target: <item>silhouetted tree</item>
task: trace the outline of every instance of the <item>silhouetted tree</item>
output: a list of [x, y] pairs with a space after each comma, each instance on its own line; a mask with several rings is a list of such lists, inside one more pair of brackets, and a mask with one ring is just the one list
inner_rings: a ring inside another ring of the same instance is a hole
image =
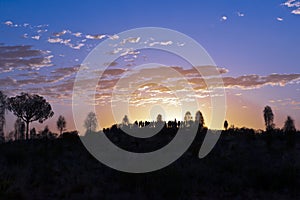
[[225, 120], [224, 123], [224, 127], [227, 132], [228, 126], [229, 125], [227, 120]]
[[157, 120], [155, 121], [159, 122], [162, 122], [162, 115], [160, 114], [157, 115]]
[[126, 114], [123, 118], [122, 123], [123, 126], [128, 126], [129, 124], [129, 120], [127, 115]]
[[8, 108], [11, 112], [26, 123], [26, 139], [28, 139], [29, 129], [29, 123], [33, 122], [34, 121], [38, 121], [42, 123], [49, 118], [50, 118], [55, 114], [52, 110], [51, 105], [41, 96], [37, 95], [33, 95], [26, 93], [20, 93], [22, 94], [15, 97], [8, 98], [7, 102]]
[[188, 110], [185, 114], [184, 119], [185, 125], [186, 127], [190, 127], [192, 119], [192, 116], [190, 112]]
[[264, 109], [263, 113], [264, 115], [265, 124], [266, 128], [266, 131], [269, 131], [273, 129], [274, 127], [274, 122], [273, 124], [274, 116], [274, 115], [270, 106], [266, 106]]
[[294, 148], [295, 146], [295, 139], [296, 129], [294, 124], [294, 120], [289, 116], [288, 116], [286, 121], [285, 122], [283, 129], [283, 130], [287, 137], [287, 147], [290, 148]]
[[62, 131], [65, 130], [66, 125], [66, 121], [64, 117], [61, 115], [60, 115], [57, 121], [57, 128], [60, 132], [61, 135], [62, 133]]
[[203, 128], [204, 124], [205, 124], [203, 115], [202, 115], [201, 111], [197, 111], [195, 117], [195, 123], [199, 125], [199, 128]]
[[157, 128], [162, 128], [164, 124], [162, 117], [162, 115], [160, 114], [158, 114], [156, 119], [155, 126]]
[[4, 130], [5, 120], [5, 115], [6, 105], [7, 99], [6, 95], [3, 94], [1, 90], [0, 92], [0, 143], [3, 142], [4, 142], [4, 132], [3, 128]]
[[98, 124], [97, 120], [96, 115], [94, 112], [90, 112], [87, 117], [84, 123], [84, 127], [87, 129], [87, 133], [95, 132]]
[[136, 128], [140, 125], [138, 125], [138, 122], [137, 119], [134, 123], [134, 127]]
[[49, 134], [50, 136], [50, 131], [47, 125], [44, 127], [44, 130], [40, 132], [41, 137], [44, 138], [48, 138]]
[[296, 129], [294, 124], [294, 120], [289, 116], [287, 116], [287, 120], [286, 120], [284, 125], [283, 130], [285, 133], [292, 132], [292, 133], [296, 132]]
[[24, 140], [25, 136], [24, 138], [25, 134], [25, 124], [19, 117], [15, 122], [14, 127], [15, 131], [14, 129], [14, 134], [15, 140], [20, 140], [18, 139]]

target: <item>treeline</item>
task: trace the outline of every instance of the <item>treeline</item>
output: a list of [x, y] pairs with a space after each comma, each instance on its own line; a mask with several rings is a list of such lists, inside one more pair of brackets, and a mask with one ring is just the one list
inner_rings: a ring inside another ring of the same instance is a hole
[[[37, 132], [35, 128], [30, 128], [29, 126], [31, 122], [37, 121], [41, 123], [54, 116], [54, 113], [50, 104], [44, 97], [34, 94], [22, 93], [14, 97], [7, 97], [4, 93], [0, 91], [0, 142], [16, 140], [40, 139], [44, 138], [53, 139], [62, 135], [65, 130], [67, 122], [63, 116], [59, 116], [56, 123], [59, 134], [51, 132], [47, 126], [42, 130]], [[201, 111], [197, 111], [193, 117], [190, 111], [187, 111], [183, 120], [164, 121], [161, 114], [157, 115], [156, 121], [139, 121], [137, 120], [131, 123], [127, 115], [124, 116], [121, 124], [115, 124], [108, 128], [103, 128], [102, 132], [107, 133], [116, 132], [120, 129], [124, 130], [127, 129], [133, 130], [146, 129], [164, 129], [163, 133], [169, 130], [196, 128], [203, 132], [206, 130], [204, 117]], [[243, 133], [247, 132], [249, 134], [268, 134], [266, 135], [279, 134], [286, 135], [291, 145], [293, 145], [297, 131], [293, 119], [288, 115], [283, 128], [276, 128], [274, 121], [274, 115], [270, 106], [266, 106], [263, 111], [263, 115], [265, 123], [265, 131], [245, 128], [238, 129], [234, 127], [234, 125], [229, 126], [228, 120], [225, 120], [223, 125], [225, 132], [223, 133]], [[84, 125], [87, 134], [90, 133], [96, 132], [98, 124], [96, 115], [94, 112], [90, 112], [87, 116]], [[12, 112], [17, 118], [14, 124], [14, 130], [5, 135], [3, 130], [5, 123], [5, 114], [6, 110]], [[68, 132], [72, 135], [78, 135], [77, 130], [72, 132]]]

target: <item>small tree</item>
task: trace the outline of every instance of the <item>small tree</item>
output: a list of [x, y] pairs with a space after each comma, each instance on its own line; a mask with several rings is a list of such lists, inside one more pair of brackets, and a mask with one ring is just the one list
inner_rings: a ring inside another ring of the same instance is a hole
[[65, 130], [66, 125], [66, 121], [64, 117], [61, 115], [60, 115], [57, 121], [57, 128], [60, 132], [61, 135], [62, 133], [62, 131]]
[[162, 116], [163, 115], [159, 114], [158, 113], [156, 121], [159, 123], [163, 122], [162, 117]]
[[49, 118], [50, 118], [55, 114], [52, 110], [51, 105], [41, 96], [37, 95], [33, 95], [26, 93], [20, 93], [22, 94], [15, 97], [8, 98], [8, 110], [10, 110], [16, 116], [24, 121], [26, 125], [26, 139], [28, 139], [29, 131], [29, 124], [34, 121], [38, 121], [42, 123]]
[[286, 120], [284, 125], [283, 130], [286, 135], [287, 139], [287, 147], [290, 148], [294, 148], [295, 146], [295, 138], [296, 140], [295, 136], [296, 130], [294, 123], [294, 120], [289, 116], [287, 116], [287, 120]]
[[84, 127], [87, 129], [87, 133], [95, 132], [98, 124], [96, 114], [94, 112], [90, 112], [87, 117], [84, 123]]
[[228, 126], [229, 125], [227, 120], [225, 120], [224, 123], [224, 127], [227, 132]]
[[266, 131], [270, 131], [274, 129], [274, 125], [275, 126], [273, 122], [274, 120], [274, 115], [270, 106], [266, 106], [264, 109], [263, 113], [264, 115], [265, 124], [266, 128]]

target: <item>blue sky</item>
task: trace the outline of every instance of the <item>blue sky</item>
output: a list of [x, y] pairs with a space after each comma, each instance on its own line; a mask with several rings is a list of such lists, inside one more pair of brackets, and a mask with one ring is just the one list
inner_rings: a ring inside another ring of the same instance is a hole
[[[238, 109], [245, 109], [246, 103], [253, 104], [255, 112], [260, 116], [264, 105], [269, 104], [276, 110], [278, 117], [277, 125], [281, 126], [287, 114], [292, 115], [300, 128], [300, 122], [295, 118], [300, 114], [298, 102], [300, 102], [299, 81], [297, 77], [300, 73], [299, 63], [300, 41], [300, 14], [298, 1], [277, 0], [271, 1], [248, 0], [214, 1], [160, 1], [156, 0], [148, 1], [127, 0], [111, 1], [41, 1], [1, 0], [0, 5], [0, 42], [3, 46], [26, 45], [31, 45], [33, 49], [50, 52], [39, 56], [48, 56], [49, 62], [37, 64], [43, 66], [35, 77], [48, 76], [50, 72], [55, 75], [60, 73], [61, 77], [55, 76], [57, 84], [74, 77], [74, 66], [79, 65], [88, 54], [102, 39], [89, 39], [87, 35], [95, 36], [99, 34], [111, 36], [120, 32], [130, 29], [149, 26], [169, 28], [186, 34], [201, 44], [211, 56], [219, 67], [227, 69], [227, 73], [222, 76], [235, 78], [245, 75], [258, 75], [266, 78], [274, 73], [281, 75], [288, 74], [297, 75], [293, 78], [284, 77], [284, 85], [277, 77], [274, 83], [268, 79], [267, 86], [255, 86], [238, 83], [236, 87], [231, 85], [227, 91], [233, 97], [228, 97], [228, 109], [234, 105], [236, 100], [229, 100], [237, 97], [243, 102]], [[2, 70], [0, 78], [4, 81], [9, 77], [15, 80], [27, 80], [29, 75], [23, 77], [16, 63], [14, 69]], [[232, 124], [241, 125], [257, 128], [263, 128], [263, 122], [256, 121], [245, 125], [246, 119], [239, 122], [232, 112], [228, 117]], [[13, 95], [12, 88], [18, 88], [17, 92], [24, 90], [31, 92], [43, 92], [29, 89], [25, 84], [17, 84], [13, 86], [2, 85], [0, 89], [7, 91], [8, 95]], [[62, 105], [55, 102], [56, 108], [60, 114]], [[45, 93], [46, 97], [54, 99], [57, 95]], [[52, 34], [63, 32], [64, 30], [68, 32], [58, 37]], [[62, 114], [71, 116], [69, 107]], [[70, 100], [68, 95], [58, 97]], [[48, 39], [62, 38], [55, 42]], [[40, 88], [48, 83], [40, 82]], [[80, 37], [76, 37], [74, 33], [81, 33]], [[30, 69], [31, 73], [37, 69]], [[54, 123], [54, 119], [48, 123]]]

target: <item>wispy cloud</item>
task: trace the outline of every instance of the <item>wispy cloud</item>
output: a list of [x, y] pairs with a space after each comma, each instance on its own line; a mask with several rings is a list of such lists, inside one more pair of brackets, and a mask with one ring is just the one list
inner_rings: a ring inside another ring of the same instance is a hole
[[16, 46], [12, 46], [0, 45], [0, 72], [9, 72], [15, 70], [38, 70], [43, 67], [52, 66], [51, 58], [54, 56], [50, 55], [49, 56], [50, 51], [45, 51], [32, 49], [32, 46], [28, 45]]

